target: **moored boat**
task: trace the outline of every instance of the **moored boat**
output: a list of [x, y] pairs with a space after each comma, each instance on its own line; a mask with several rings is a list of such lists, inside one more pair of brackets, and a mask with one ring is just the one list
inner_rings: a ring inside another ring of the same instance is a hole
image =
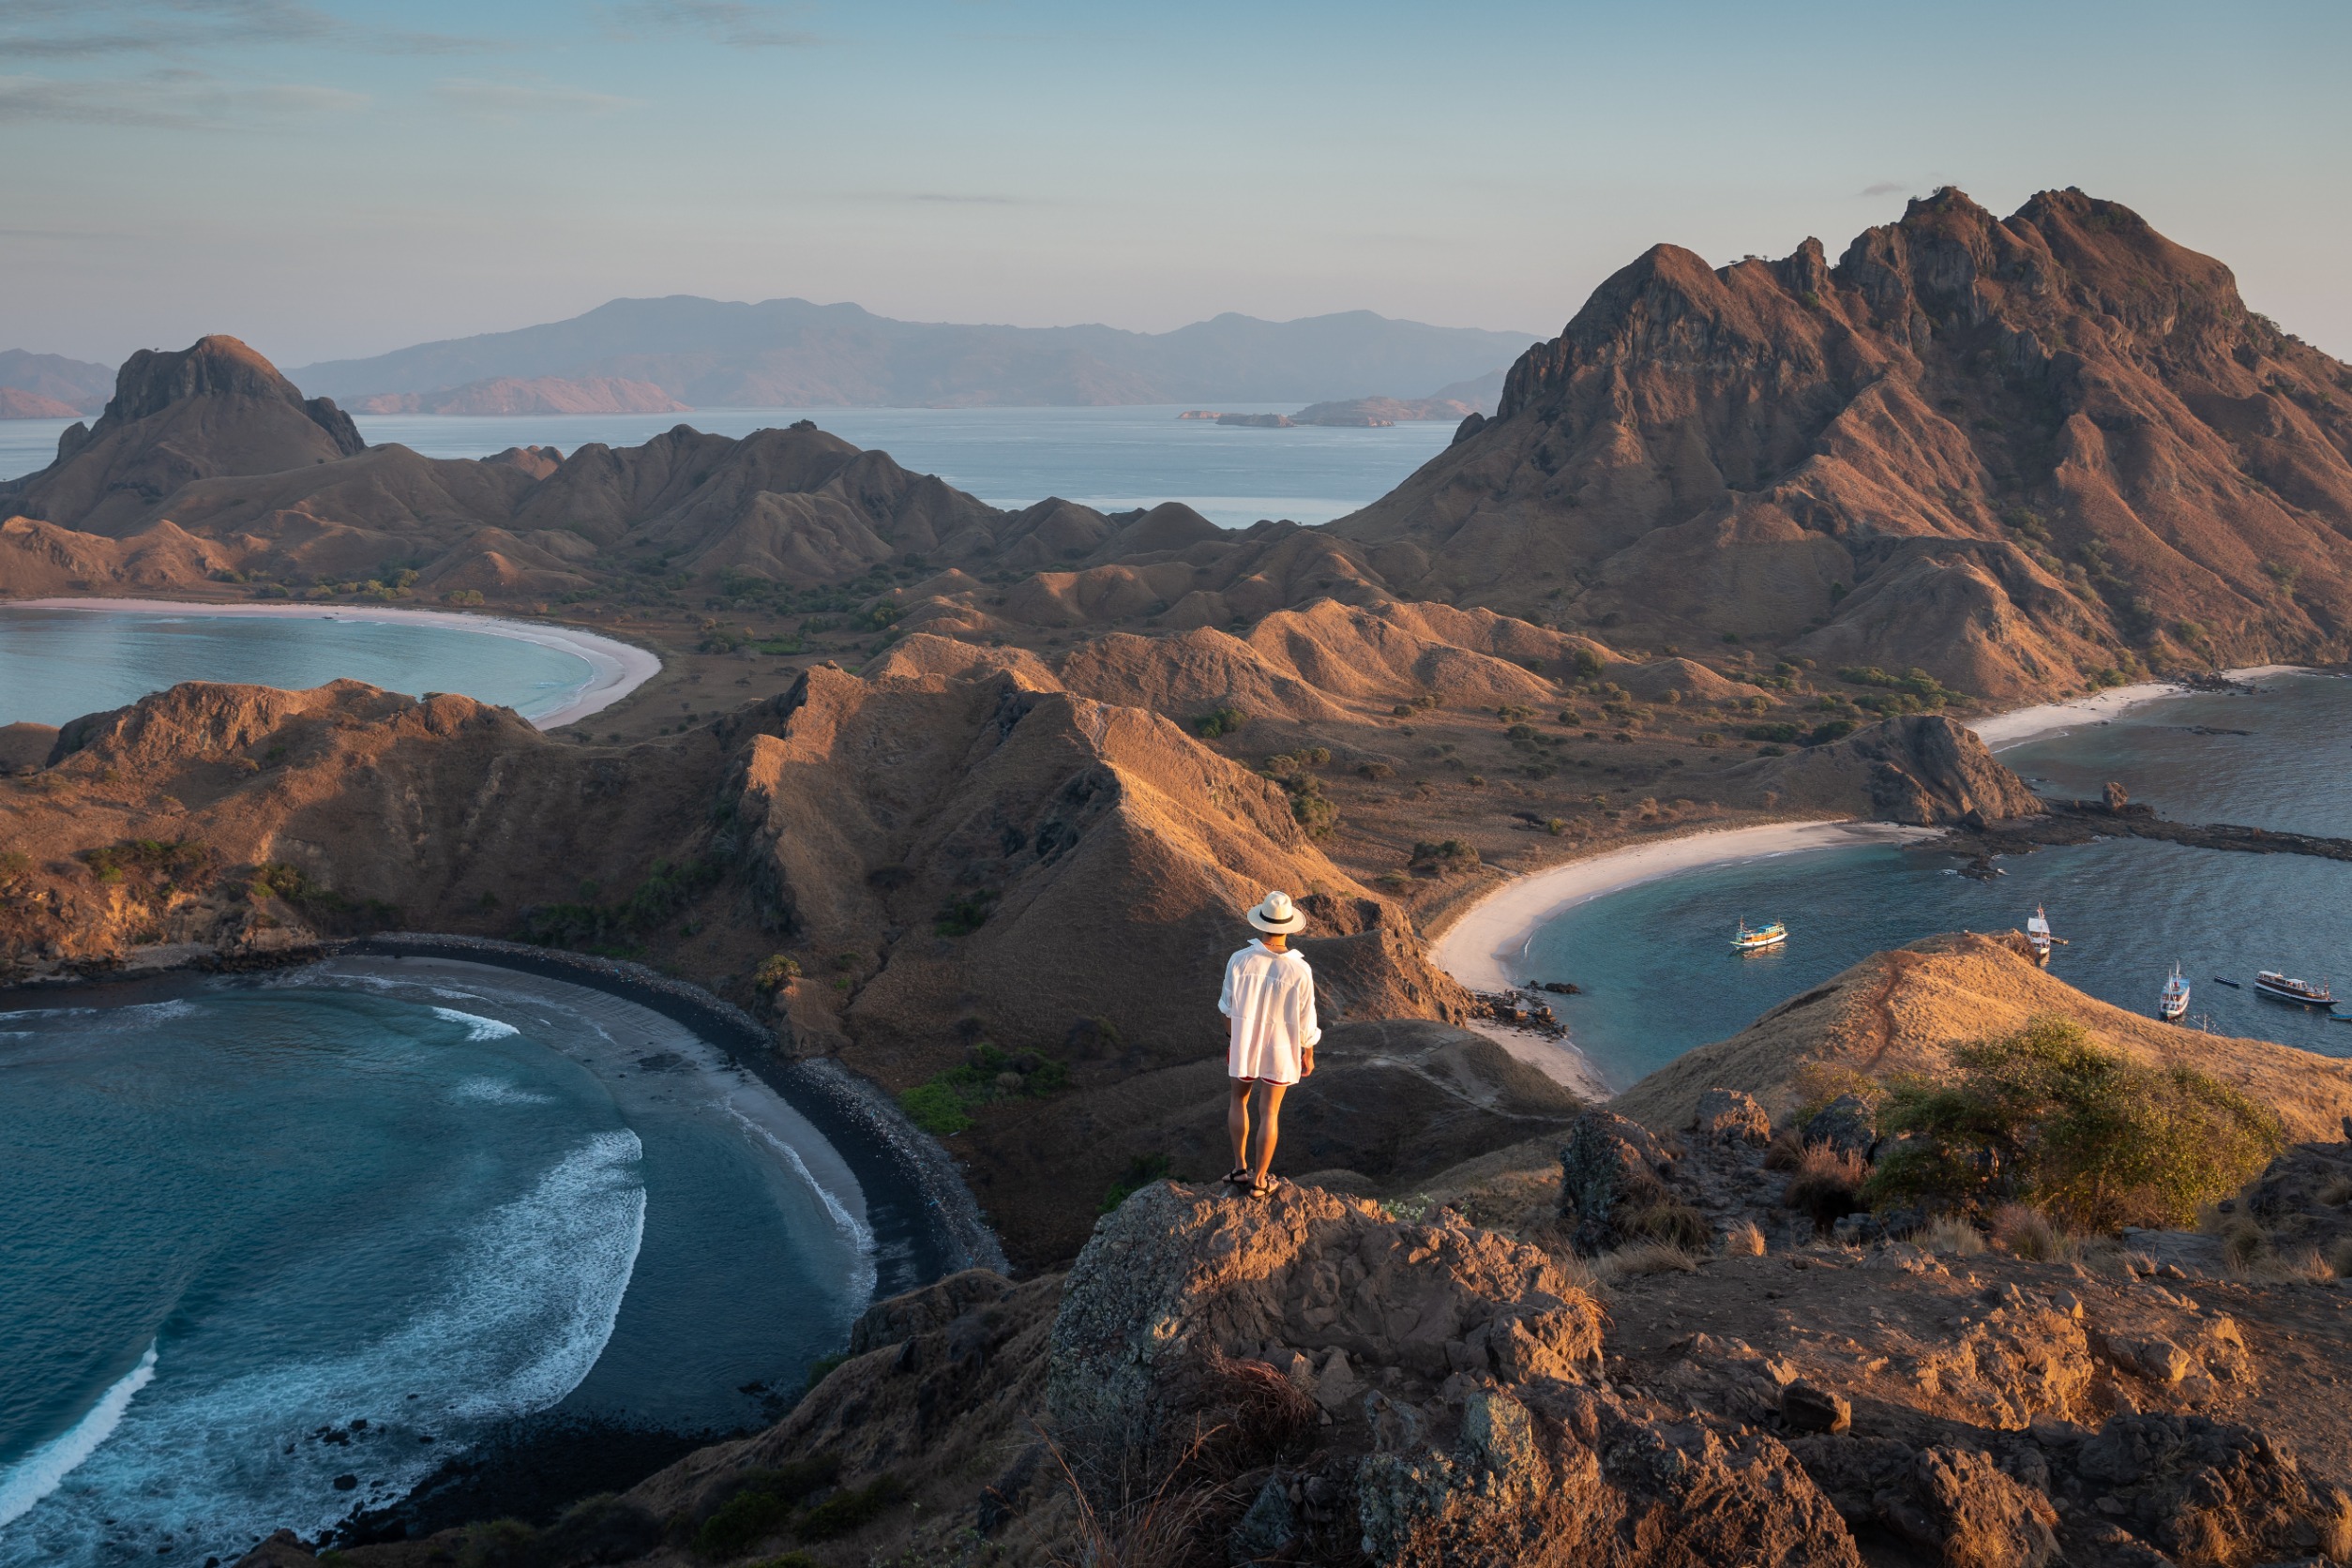
[[1783, 944], [1787, 940], [1787, 931], [1782, 922], [1774, 921], [1758, 927], [1750, 928], [1742, 919], [1730, 942], [1734, 949], [1742, 952], [1755, 952]]
[[2190, 1003], [2192, 987], [2181, 972], [2181, 967], [2177, 961], [2163, 987], [2156, 1015], [2164, 1021], [2179, 1021], [2186, 1012]]
[[2310, 982], [2271, 971], [2258, 972], [2254, 984], [2254, 990], [2266, 996], [2301, 1005], [2331, 1006], [2332, 999], [2329, 982], [2324, 978], [2318, 982]]
[[2064, 944], [2064, 939], [2055, 939], [2044, 907], [2038, 905], [2035, 913], [2026, 924], [2026, 934], [2038, 964], [2046, 967], [2050, 961], [2054, 944]]

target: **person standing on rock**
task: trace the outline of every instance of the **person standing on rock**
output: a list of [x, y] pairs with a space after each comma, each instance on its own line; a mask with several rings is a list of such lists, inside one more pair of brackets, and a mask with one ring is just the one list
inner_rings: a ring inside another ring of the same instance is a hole
[[1270, 1168], [1277, 1141], [1280, 1107], [1287, 1089], [1315, 1071], [1314, 1049], [1319, 1040], [1311, 969], [1304, 957], [1288, 947], [1289, 936], [1304, 928], [1305, 918], [1287, 893], [1273, 890], [1246, 917], [1263, 934], [1231, 956], [1226, 968], [1218, 1010], [1229, 1019], [1229, 1075], [1232, 1080], [1228, 1123], [1237, 1163], [1226, 1183], [1261, 1199], [1271, 1190]]

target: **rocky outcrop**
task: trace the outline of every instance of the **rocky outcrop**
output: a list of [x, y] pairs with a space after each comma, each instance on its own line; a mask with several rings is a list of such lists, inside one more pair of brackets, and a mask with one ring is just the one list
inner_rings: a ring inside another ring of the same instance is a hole
[[1842, 811], [1868, 819], [1921, 826], [1963, 824], [1981, 827], [1991, 822], [2034, 815], [2044, 808], [2022, 778], [1998, 761], [1971, 730], [1939, 714], [1892, 717], [1841, 739], [1749, 765], [1753, 787], [1772, 792], [1787, 807]]
[[93, 533], [114, 535], [156, 520], [158, 505], [190, 483], [219, 477], [265, 475], [354, 457], [366, 446], [350, 419], [329, 399], [306, 399], [264, 359], [235, 339], [214, 336], [180, 352], [140, 351], [121, 367], [113, 398], [93, 426], [68, 430], [51, 467], [0, 489], [0, 507]]
[[[1610, 1103], [1610, 1109], [1659, 1131], [1685, 1127], [1702, 1093], [1727, 1085], [1752, 1094], [1773, 1119], [1785, 1119], [1808, 1097], [1798, 1082], [1809, 1071], [1834, 1077], [1851, 1070], [1882, 1080], [1907, 1075], [1939, 1077], [1948, 1072], [1954, 1044], [2012, 1033], [2035, 1017], [2053, 1016], [2077, 1020], [2103, 1046], [2150, 1066], [2189, 1066], [2220, 1078], [2279, 1114], [2291, 1138], [2334, 1139], [2352, 1107], [2352, 1066], [2313, 1053], [2268, 1042], [2186, 1032], [2088, 996], [2035, 965], [2019, 932], [1998, 937], [1965, 933], [1934, 937], [1872, 957], [1772, 1009], [1737, 1035], [1697, 1048], [1645, 1078]], [[1834, 1138], [1863, 1150], [1875, 1134], [1859, 1117]], [[1826, 1121], [1820, 1130], [1800, 1129], [1807, 1138], [1831, 1139], [1833, 1130]]]
[[1762, 641], [1823, 666], [1923, 667], [1957, 688], [2005, 700], [2071, 690], [2132, 656], [2156, 665], [2341, 656], [2351, 602], [2352, 370], [2247, 309], [2226, 267], [2169, 242], [2127, 208], [2072, 190], [2042, 192], [2004, 220], [1948, 188], [1857, 237], [1835, 263], [1810, 238], [1786, 258], [1711, 268], [1691, 252], [1660, 245], [1603, 283], [1557, 339], [1534, 347], [1513, 367], [1499, 410], [1384, 499], [1334, 527], [1370, 548], [1410, 542], [1426, 552], [1426, 574], [1396, 574], [1396, 591], [1555, 614], [1641, 641]]

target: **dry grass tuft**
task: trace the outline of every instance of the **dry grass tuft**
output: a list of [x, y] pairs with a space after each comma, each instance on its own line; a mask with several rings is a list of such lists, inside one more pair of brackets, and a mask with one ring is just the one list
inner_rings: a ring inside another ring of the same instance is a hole
[[1762, 1158], [1763, 1168], [1783, 1171], [1795, 1171], [1802, 1163], [1805, 1149], [1801, 1138], [1793, 1129], [1780, 1132], [1768, 1146]]
[[1215, 1431], [1201, 1432], [1188, 1450], [1167, 1465], [1150, 1492], [1141, 1492], [1134, 1477], [1123, 1473], [1113, 1497], [1096, 1499], [1083, 1484], [1052, 1436], [1037, 1430], [1071, 1493], [1077, 1510], [1077, 1551], [1053, 1555], [1052, 1568], [1186, 1568], [1197, 1557], [1204, 1515], [1217, 1500], [1216, 1489], [1179, 1485]]
[[1624, 1229], [1633, 1235], [1650, 1241], [1664, 1243], [1694, 1251], [1704, 1251], [1711, 1243], [1711, 1228], [1701, 1211], [1686, 1203], [1670, 1199], [1650, 1205], [1626, 1218]]
[[1817, 1143], [1805, 1148], [1785, 1190], [1781, 1206], [1808, 1214], [1818, 1228], [1854, 1210], [1856, 1195], [1869, 1175], [1869, 1166], [1858, 1155]]
[[2323, 1184], [2317, 1195], [2318, 1201], [2325, 1205], [2341, 1207], [2352, 1204], [2352, 1176], [2337, 1175]]
[[2344, 1238], [2336, 1241], [2327, 1253], [2327, 1261], [2335, 1277], [2352, 1279], [2352, 1238]]
[[1601, 1256], [1598, 1274], [1606, 1281], [1673, 1273], [1696, 1273], [1699, 1264], [1692, 1254], [1680, 1246], [1659, 1242], [1637, 1242]]
[[1743, 1220], [1731, 1227], [1726, 1233], [1723, 1245], [1726, 1257], [1761, 1257], [1767, 1254], [1768, 1248], [1765, 1234], [1753, 1221]]
[[1984, 1235], [1973, 1225], [1954, 1215], [1939, 1214], [1911, 1238], [1917, 1245], [1929, 1252], [1967, 1257], [1982, 1255], [1988, 1249]]
[[2037, 1261], [2073, 1261], [2080, 1253], [2080, 1240], [2064, 1230], [2039, 1211], [2024, 1204], [2003, 1204], [1991, 1218], [1992, 1242], [2020, 1259]]

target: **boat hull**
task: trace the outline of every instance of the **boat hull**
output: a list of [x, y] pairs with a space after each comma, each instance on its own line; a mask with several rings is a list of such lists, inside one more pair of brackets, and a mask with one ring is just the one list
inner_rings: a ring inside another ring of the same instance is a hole
[[2258, 995], [2298, 1006], [2329, 1008], [2332, 1006], [2331, 995], [2310, 995], [2273, 987], [2257, 979], [2253, 988]]

